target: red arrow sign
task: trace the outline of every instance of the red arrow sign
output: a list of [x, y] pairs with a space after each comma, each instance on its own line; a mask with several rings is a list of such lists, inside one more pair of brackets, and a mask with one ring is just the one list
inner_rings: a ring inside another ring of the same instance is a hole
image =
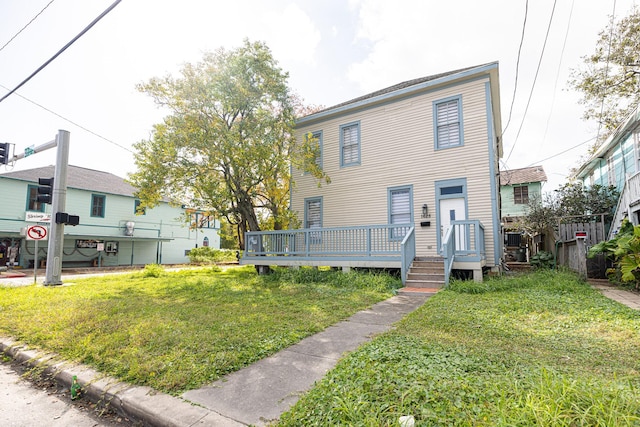
[[42, 240], [46, 239], [47, 235], [47, 228], [43, 226], [37, 225], [33, 225], [35, 226], [29, 226], [27, 229], [27, 239], [32, 240]]

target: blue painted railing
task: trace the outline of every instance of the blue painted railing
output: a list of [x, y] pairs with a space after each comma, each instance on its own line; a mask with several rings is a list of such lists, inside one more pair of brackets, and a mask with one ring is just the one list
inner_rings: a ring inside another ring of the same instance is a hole
[[445, 284], [449, 284], [449, 279], [454, 261], [465, 262], [479, 262], [486, 258], [485, 245], [485, 232], [484, 227], [479, 220], [456, 220], [451, 222], [451, 226], [445, 235], [442, 241], [442, 254], [445, 264]]
[[406, 234], [401, 244], [401, 276], [403, 285], [406, 282], [407, 276], [412, 263], [416, 255], [415, 240], [415, 230], [413, 226]]
[[345, 266], [377, 266], [401, 268], [404, 282], [410, 265], [415, 255], [415, 232], [412, 224], [388, 224], [351, 227], [317, 228], [290, 230], [247, 232], [245, 236], [245, 250], [240, 264], [271, 265], [302, 265], [306, 262], [310, 265]]

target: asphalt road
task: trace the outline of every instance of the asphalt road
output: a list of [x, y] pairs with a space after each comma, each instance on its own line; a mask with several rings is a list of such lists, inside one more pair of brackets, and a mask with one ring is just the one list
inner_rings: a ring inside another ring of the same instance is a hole
[[0, 365], [0, 426], [7, 427], [25, 427], [40, 426], [63, 427], [73, 426], [78, 427], [127, 427], [136, 425], [127, 419], [111, 413], [100, 414], [93, 404], [83, 399], [71, 401], [68, 390], [62, 389], [52, 382], [26, 380], [22, 378], [17, 370], [8, 362], [2, 361]]

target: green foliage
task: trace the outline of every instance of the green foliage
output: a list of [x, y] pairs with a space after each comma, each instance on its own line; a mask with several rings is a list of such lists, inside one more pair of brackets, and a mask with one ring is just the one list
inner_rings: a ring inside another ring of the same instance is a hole
[[631, 283], [635, 285], [636, 289], [640, 287], [640, 226], [634, 226], [625, 218], [622, 223], [620, 228], [614, 238], [608, 241], [601, 242], [593, 246], [589, 251], [588, 256], [592, 257], [599, 253], [603, 253], [606, 257], [614, 262], [615, 267], [612, 271], [608, 271], [607, 275], [610, 280], [615, 282], [620, 281], [624, 283]]
[[204, 54], [202, 62], [183, 66], [180, 77], [153, 78], [138, 86], [139, 90], [151, 96], [158, 105], [170, 112], [163, 122], [154, 126], [153, 138], [135, 143], [135, 160], [138, 171], [129, 176], [129, 180], [137, 189], [136, 196], [140, 198], [142, 207], [154, 207], [163, 197], [176, 203], [208, 209], [238, 228], [239, 247], [243, 247], [244, 231], [260, 229], [261, 215], [266, 215], [273, 229], [285, 228], [292, 216], [288, 208], [291, 164], [305, 141], [297, 141], [293, 134], [297, 98], [292, 95], [287, 85], [288, 74], [281, 69], [265, 43], [245, 41], [241, 47], [229, 51], [222, 49]]
[[200, 247], [189, 250], [189, 258], [191, 263], [200, 264], [207, 264], [235, 262], [237, 261], [236, 255], [236, 251], [234, 250], [215, 249], [210, 247]]
[[417, 426], [626, 426], [640, 425], [640, 381], [637, 374], [640, 345], [640, 313], [607, 299], [571, 273], [540, 269], [532, 274], [491, 278], [480, 284], [457, 281], [428, 300], [423, 306], [400, 321], [393, 330], [376, 338], [345, 357], [280, 419], [279, 426], [320, 425], [397, 426], [400, 415], [413, 415]]
[[142, 277], [149, 278], [157, 278], [162, 276], [165, 272], [165, 271], [164, 267], [158, 264], [146, 264], [142, 272]]
[[[159, 276], [146, 277], [143, 273], [77, 279], [68, 286], [52, 288], [39, 286], [10, 288], [0, 287], [0, 336], [10, 336], [27, 345], [60, 354], [66, 360], [88, 364], [101, 372], [127, 382], [174, 394], [200, 387], [291, 345], [392, 295], [389, 287], [380, 285], [379, 278], [373, 275], [369, 285], [368, 274], [352, 273], [346, 281], [335, 271], [325, 271], [281, 273], [283, 280], [276, 281], [270, 276], [258, 276], [253, 267], [207, 267], [165, 272]], [[398, 286], [396, 279], [389, 279], [390, 287]]]
[[610, 224], [617, 204], [619, 194], [615, 186], [603, 186], [596, 184], [589, 187], [585, 187], [578, 183], [566, 183], [553, 194], [547, 194], [543, 197], [532, 197], [529, 202], [527, 212], [519, 224], [520, 228], [531, 234], [538, 234], [547, 233], [557, 228], [558, 220], [562, 218], [564, 222], [589, 222], [600, 219], [595, 215], [604, 214], [605, 227]]
[[530, 264], [535, 268], [555, 268], [555, 263], [554, 254], [550, 252], [546, 251], [540, 251], [532, 256], [530, 259]]
[[595, 120], [602, 125], [603, 130], [597, 143], [601, 143], [633, 110], [640, 102], [640, 91], [638, 91], [640, 70], [640, 9], [634, 7], [628, 16], [614, 23], [613, 16], [605, 29], [601, 31], [593, 54], [583, 57], [584, 67], [572, 70], [571, 77], [569, 84], [584, 95], [581, 102], [586, 107], [583, 117], [587, 120]]

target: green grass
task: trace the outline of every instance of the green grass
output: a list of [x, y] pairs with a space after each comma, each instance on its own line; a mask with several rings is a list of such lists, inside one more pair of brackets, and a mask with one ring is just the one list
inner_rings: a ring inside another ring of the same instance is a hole
[[60, 354], [64, 359], [85, 363], [105, 373], [134, 384], [145, 385], [174, 394], [198, 387], [278, 351], [391, 295], [393, 290], [400, 286], [399, 280], [383, 275], [319, 271], [314, 269], [280, 270], [269, 276], [258, 276], [252, 267], [221, 269], [217, 267], [166, 272], [156, 265], [137, 273], [78, 279], [68, 286], [54, 287], [31, 286], [19, 288], [0, 288], [0, 335], [10, 336], [31, 346]]
[[489, 279], [482, 283], [456, 282], [427, 301], [425, 305], [401, 321], [396, 329], [363, 346], [345, 358], [289, 411], [281, 416], [280, 426], [317, 425], [397, 426], [399, 416], [413, 415], [417, 425], [432, 426], [640, 426], [640, 312], [611, 301], [567, 272], [541, 271], [529, 275]]

